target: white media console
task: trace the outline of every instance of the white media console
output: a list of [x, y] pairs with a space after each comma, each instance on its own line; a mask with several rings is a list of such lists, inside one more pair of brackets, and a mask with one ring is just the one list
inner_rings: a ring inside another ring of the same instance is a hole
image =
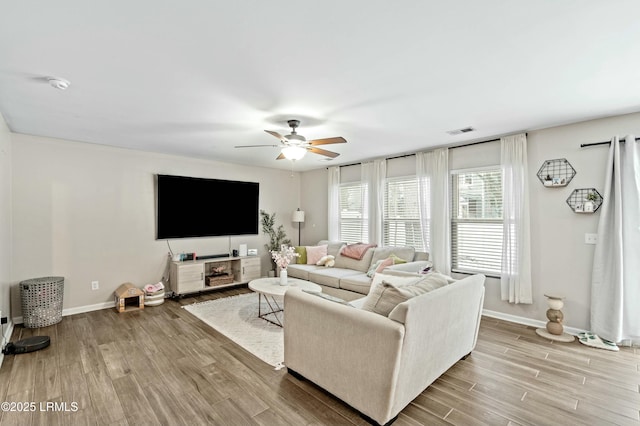
[[[170, 262], [170, 287], [176, 296], [208, 290], [217, 289], [246, 283], [261, 276], [261, 262], [259, 256], [243, 256], [239, 257], [222, 257], [189, 261]], [[216, 269], [221, 270], [221, 272], [215, 273]]]

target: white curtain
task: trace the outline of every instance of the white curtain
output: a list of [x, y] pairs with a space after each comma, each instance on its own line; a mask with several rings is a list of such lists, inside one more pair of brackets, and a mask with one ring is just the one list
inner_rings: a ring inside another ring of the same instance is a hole
[[625, 343], [629, 340], [640, 344], [640, 151], [633, 135], [628, 135], [623, 144], [616, 136], [612, 139], [608, 159], [607, 172], [598, 227], [598, 241], [595, 248], [592, 276], [591, 315], [591, 327], [593, 332], [607, 340], [619, 343]]
[[338, 241], [340, 237], [339, 221], [340, 221], [339, 193], [340, 179], [340, 167], [337, 166], [328, 168], [328, 237], [329, 241]]
[[384, 181], [386, 177], [386, 159], [381, 159], [361, 164], [361, 182], [367, 186], [367, 192], [363, 191], [363, 206], [366, 206], [365, 210], [368, 221], [368, 243], [373, 243], [382, 246], [383, 242], [383, 232], [382, 227], [384, 199]]
[[419, 195], [418, 199], [423, 243], [436, 270], [447, 275], [451, 273], [450, 248], [449, 191], [448, 186], [449, 182], [448, 151], [446, 147], [429, 152], [416, 154], [416, 170], [418, 181]]
[[527, 141], [525, 133], [501, 138], [501, 161], [503, 172], [503, 234], [501, 284], [501, 294], [502, 300], [512, 303], [532, 303], [531, 263], [530, 258], [530, 228], [529, 195], [527, 158]]

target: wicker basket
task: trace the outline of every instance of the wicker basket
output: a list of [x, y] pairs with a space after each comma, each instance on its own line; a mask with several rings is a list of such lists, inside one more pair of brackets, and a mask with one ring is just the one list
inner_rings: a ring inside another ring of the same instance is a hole
[[44, 277], [40, 278], [31, 279], [20, 282], [20, 288], [21, 294], [23, 323], [24, 327], [31, 328], [46, 327], [60, 322], [62, 319], [63, 295], [64, 291], [64, 277]]
[[228, 284], [232, 283], [234, 280], [234, 275], [232, 274], [221, 274], [223, 275], [209, 276], [207, 278], [207, 286], [212, 287]]

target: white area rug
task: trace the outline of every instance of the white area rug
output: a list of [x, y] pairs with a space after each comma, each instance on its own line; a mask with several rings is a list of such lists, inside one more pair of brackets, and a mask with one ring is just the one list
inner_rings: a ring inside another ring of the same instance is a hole
[[[183, 306], [186, 310], [260, 359], [278, 369], [283, 367], [284, 354], [283, 341], [283, 329], [258, 317], [258, 293], [249, 293], [215, 300]], [[270, 309], [262, 297], [262, 312]]]

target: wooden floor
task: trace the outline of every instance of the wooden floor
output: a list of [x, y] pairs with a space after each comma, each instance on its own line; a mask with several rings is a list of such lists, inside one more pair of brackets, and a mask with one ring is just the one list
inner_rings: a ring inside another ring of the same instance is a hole
[[[308, 382], [295, 379], [282, 370], [276, 371], [182, 309], [180, 305], [247, 292], [245, 287], [165, 303], [143, 311], [119, 314], [111, 309], [65, 317], [58, 325], [40, 329], [15, 328], [12, 341], [38, 334], [51, 336], [50, 348], [28, 354], [5, 356], [0, 373], [0, 401], [34, 403], [28, 412], [0, 412], [0, 425], [190, 425], [209, 424], [232, 425], [366, 425], [356, 411]], [[403, 410], [394, 425], [400, 426], [453, 424], [462, 425], [488, 424], [493, 425], [640, 425], [640, 348], [623, 348], [617, 353], [589, 348], [576, 342], [569, 344], [552, 343], [537, 336], [532, 328], [483, 317], [477, 349], [466, 360], [460, 361]]]

